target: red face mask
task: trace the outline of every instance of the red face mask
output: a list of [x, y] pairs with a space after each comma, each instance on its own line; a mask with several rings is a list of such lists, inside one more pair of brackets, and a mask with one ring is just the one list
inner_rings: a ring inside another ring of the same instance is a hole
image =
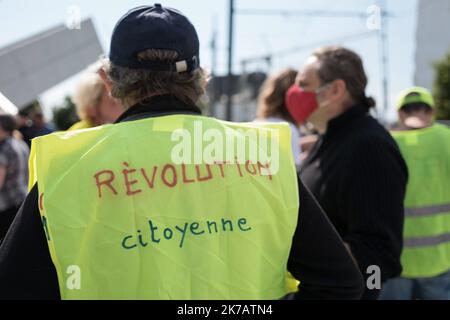
[[318, 109], [317, 94], [313, 91], [305, 91], [297, 85], [293, 85], [286, 93], [286, 105], [289, 112], [295, 121], [300, 124], [306, 121], [314, 111]]

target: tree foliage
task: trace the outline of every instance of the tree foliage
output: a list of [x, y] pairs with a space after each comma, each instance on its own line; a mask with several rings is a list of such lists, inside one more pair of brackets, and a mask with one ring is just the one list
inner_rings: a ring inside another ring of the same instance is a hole
[[436, 76], [434, 86], [434, 93], [435, 101], [437, 109], [437, 120], [450, 120], [450, 52], [442, 60], [438, 62], [434, 65], [435, 71]]
[[53, 109], [53, 121], [58, 130], [66, 130], [75, 123], [79, 120], [76, 112], [76, 108], [74, 104], [69, 96], [67, 96], [61, 106], [58, 106]]

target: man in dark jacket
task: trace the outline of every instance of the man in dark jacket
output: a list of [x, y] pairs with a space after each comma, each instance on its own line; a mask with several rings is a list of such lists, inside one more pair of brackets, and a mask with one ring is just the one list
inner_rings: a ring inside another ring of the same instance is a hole
[[381, 283], [401, 273], [400, 255], [402, 249], [403, 203], [408, 175], [406, 165], [395, 142], [387, 131], [373, 118], [369, 115], [369, 111], [375, 104], [373, 99], [366, 97], [365, 91], [367, 80], [360, 57], [356, 53], [341, 47], [329, 47], [320, 49], [313, 54], [299, 74], [297, 85], [291, 89], [288, 97], [290, 109], [299, 122], [308, 120], [322, 135], [302, 165], [300, 176], [312, 192], [351, 251], [359, 265], [361, 271], [370, 284], [365, 293], [364, 299], [377, 299], [381, 288]]

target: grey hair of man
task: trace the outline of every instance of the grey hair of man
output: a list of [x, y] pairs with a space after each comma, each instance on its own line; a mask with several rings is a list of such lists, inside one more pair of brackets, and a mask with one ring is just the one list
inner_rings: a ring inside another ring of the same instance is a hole
[[[103, 59], [103, 66], [106, 76], [111, 85], [111, 96], [121, 102], [125, 109], [152, 96], [168, 94], [172, 95], [181, 101], [187, 104], [194, 104], [205, 94], [206, 86], [209, 80], [209, 74], [202, 68], [198, 68], [190, 72], [179, 72], [153, 71], [145, 69], [134, 69], [116, 65], [108, 59]], [[174, 62], [178, 61], [178, 52], [167, 50], [150, 49], [137, 54], [139, 61], [157, 61]]]

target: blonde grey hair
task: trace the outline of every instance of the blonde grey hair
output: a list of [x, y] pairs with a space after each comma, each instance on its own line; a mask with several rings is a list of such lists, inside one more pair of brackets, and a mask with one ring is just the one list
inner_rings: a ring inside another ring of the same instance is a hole
[[[108, 59], [103, 59], [103, 67], [108, 78], [111, 82], [111, 96], [121, 101], [122, 105], [127, 106], [141, 101], [151, 96], [165, 94], [171, 94], [186, 104], [196, 103], [204, 93], [208, 80], [208, 74], [204, 69], [199, 68], [191, 72], [184, 72], [180, 73], [174, 72], [152, 71], [144, 69], [133, 69], [116, 65]], [[178, 55], [175, 51], [150, 49], [145, 51], [138, 53], [137, 58], [142, 61], [159, 61], [174, 62], [178, 60]]]
[[87, 120], [87, 109], [94, 108], [98, 106], [105, 90], [103, 82], [98, 72], [101, 67], [100, 60], [87, 68], [83, 73], [75, 89], [72, 99], [76, 107], [79, 118], [83, 120]]

